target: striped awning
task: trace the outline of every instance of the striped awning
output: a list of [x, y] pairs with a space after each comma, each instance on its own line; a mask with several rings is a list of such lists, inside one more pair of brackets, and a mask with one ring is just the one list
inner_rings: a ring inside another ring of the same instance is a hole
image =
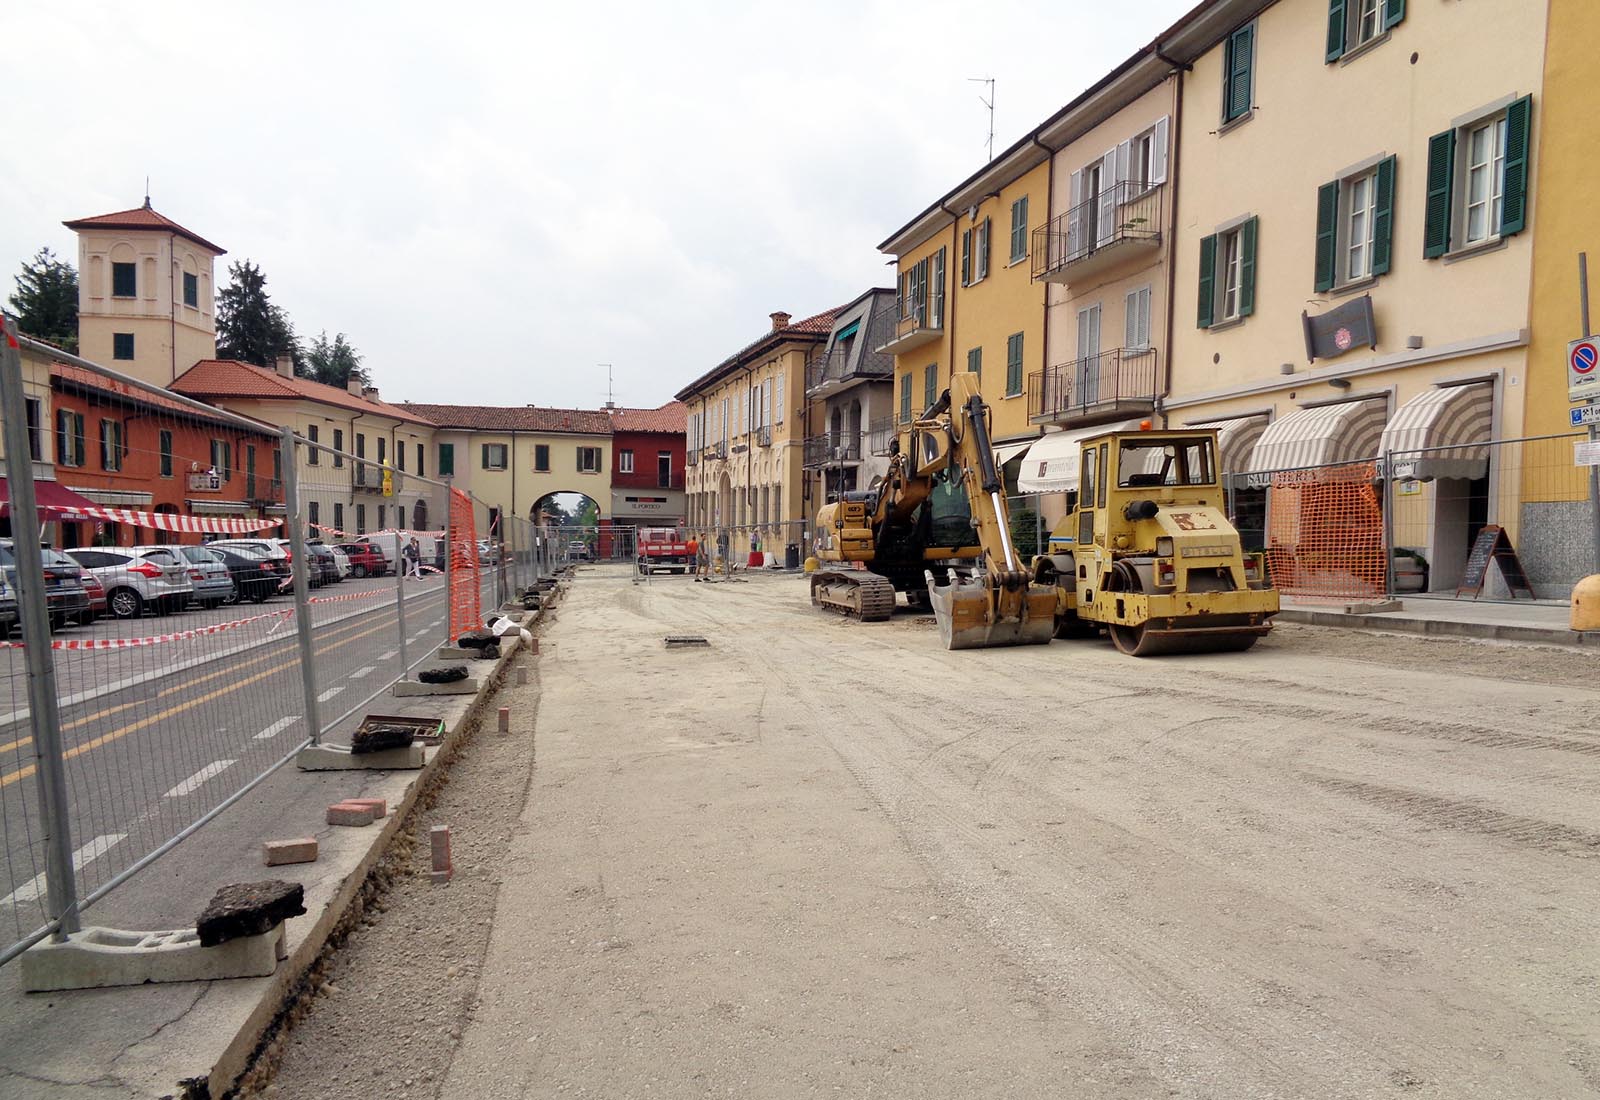
[[1197, 428], [1210, 428], [1218, 432], [1218, 449], [1217, 462], [1218, 470], [1223, 474], [1243, 472], [1246, 468], [1253, 451], [1268, 425], [1269, 417], [1266, 413], [1188, 425]]
[[1081, 445], [1083, 440], [1109, 432], [1137, 430], [1139, 420], [1130, 420], [1122, 423], [1098, 426], [1073, 432], [1047, 432], [1031, 445], [1023, 459], [1017, 485], [1021, 493], [1043, 493], [1070, 491], [1078, 489]]
[[1424, 480], [1440, 477], [1481, 477], [1486, 473], [1489, 450], [1487, 443], [1492, 434], [1493, 384], [1480, 382], [1460, 385], [1434, 387], [1409, 400], [1397, 410], [1382, 434], [1381, 450], [1391, 455], [1394, 477]]
[[1387, 399], [1373, 398], [1302, 408], [1284, 416], [1266, 426], [1251, 454], [1246, 473], [1255, 474], [1347, 463], [1374, 458], [1379, 452], [1379, 445], [1387, 418]]
[[192, 515], [211, 516], [247, 516], [252, 509], [250, 503], [243, 501], [209, 500], [188, 499], [184, 502]]

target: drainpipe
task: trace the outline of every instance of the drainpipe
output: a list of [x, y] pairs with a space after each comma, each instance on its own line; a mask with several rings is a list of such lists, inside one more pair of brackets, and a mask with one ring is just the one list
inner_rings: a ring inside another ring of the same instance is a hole
[[175, 322], [177, 305], [175, 294], [175, 275], [173, 269], [176, 263], [175, 248], [175, 232], [169, 231], [169, 346], [171, 358], [171, 382], [176, 380], [176, 355]]
[[[1163, 53], [1158, 40], [1149, 47], [1153, 55], [1174, 67], [1173, 110], [1166, 185], [1169, 198], [1168, 226], [1177, 227], [1177, 202], [1180, 159], [1183, 75], [1194, 67], [1190, 64], [1180, 63]], [[1176, 316], [1174, 305], [1176, 278], [1173, 232], [1170, 228], [1166, 234], [1166, 250], [1167, 278], [1165, 310], [1167, 359], [1162, 387], [1156, 406], [1163, 430], [1171, 425], [1164, 401], [1171, 396], [1173, 389], [1173, 374], [1172, 355]]]
[[[1048, 235], [1053, 216], [1053, 208], [1055, 155], [1058, 151], [1045, 144], [1034, 134], [1032, 142], [1047, 153], [1047, 188], [1045, 213], [1046, 217], [1044, 224]], [[1043, 382], [1043, 372], [1048, 370], [1048, 352], [1050, 328], [1051, 284], [1045, 282], [1043, 296], [1040, 358], [1041, 366], [1041, 385]], [[1026, 403], [1026, 372], [1023, 381], [1024, 398]], [[1036, 508], [1036, 516], [1042, 513]], [[1032, 259], [1030, 254], [1030, 269], [1032, 265]], [[1039, 433], [1043, 435], [1042, 426]]]
[[[352, 415], [350, 422], [350, 436], [347, 442], [351, 452], [355, 453], [356, 443], [356, 432], [355, 421], [365, 416], [365, 412], [359, 412]], [[350, 495], [352, 510], [356, 502], [355, 485], [356, 471], [361, 462], [352, 463], [351, 474], [351, 484]], [[396, 524], [396, 528], [404, 526], [403, 524]]]

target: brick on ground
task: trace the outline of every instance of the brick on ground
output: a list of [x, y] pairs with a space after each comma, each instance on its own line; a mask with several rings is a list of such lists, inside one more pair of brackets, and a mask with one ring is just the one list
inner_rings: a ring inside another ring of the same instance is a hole
[[269, 866], [315, 862], [319, 855], [318, 841], [313, 837], [305, 837], [285, 840], [267, 841], [264, 845], [264, 863]]
[[376, 816], [373, 807], [340, 802], [328, 807], [326, 819], [328, 825], [360, 827], [372, 824]]

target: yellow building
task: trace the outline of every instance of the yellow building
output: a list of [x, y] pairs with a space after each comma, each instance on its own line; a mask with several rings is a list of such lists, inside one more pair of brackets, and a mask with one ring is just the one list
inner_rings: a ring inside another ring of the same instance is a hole
[[78, 236], [80, 355], [154, 385], [167, 386], [197, 361], [215, 356], [214, 264], [224, 250], [152, 209], [148, 197], [140, 208], [65, 222]]
[[686, 502], [689, 526], [697, 533], [740, 527], [742, 540], [752, 536], [772, 553], [782, 545], [799, 541], [809, 515], [821, 502], [805, 500], [803, 475], [804, 441], [807, 435], [806, 365], [813, 351], [828, 339], [837, 310], [830, 310], [792, 323], [789, 313], [773, 312], [769, 331], [687, 385], [674, 396], [688, 408]]
[[1572, 443], [1587, 436], [1571, 425], [1566, 360], [1569, 341], [1590, 334], [1581, 332], [1577, 253], [1586, 252], [1600, 287], [1600, 204], [1594, 202], [1592, 176], [1595, 162], [1591, 47], [1600, 31], [1600, 7], [1589, 0], [1550, 0], [1548, 31], [1534, 188], [1539, 198], [1532, 281], [1532, 336], [1529, 344], [1524, 435], [1553, 438], [1524, 446], [1522, 549], [1535, 542], [1568, 578], [1600, 571], [1600, 561], [1595, 560], [1588, 470], [1574, 465]]
[[435, 476], [449, 479], [454, 488], [470, 493], [488, 509], [476, 519], [485, 530], [497, 513], [536, 522], [540, 503], [556, 493], [578, 493], [592, 500], [602, 521], [612, 518], [611, 418], [603, 411], [534, 407], [508, 407], [402, 403], [399, 408], [435, 426]]
[[997, 454], [1004, 460], [1017, 457], [1040, 432], [1027, 415], [1026, 379], [1041, 369], [1044, 361], [1045, 293], [1032, 279], [1031, 252], [1035, 227], [1049, 217], [1049, 150], [1025, 138], [934, 202], [877, 247], [895, 258], [898, 274], [898, 320], [878, 350], [894, 355], [898, 421], [904, 426], [926, 409], [948, 384], [952, 370], [969, 370], [981, 375], [981, 391], [992, 412]]
[[1220, 0], [1188, 16], [1168, 37], [1191, 40], [1168, 56], [1191, 62], [1175, 117], [1178, 187], [1171, 392], [1161, 407], [1172, 425], [1218, 425], [1224, 473], [1243, 475], [1232, 502], [1248, 538], [1260, 545], [1266, 523], [1266, 486], [1279, 471], [1395, 456], [1392, 538], [1431, 563], [1431, 588], [1451, 591], [1461, 575], [1469, 540], [1487, 522], [1506, 527], [1537, 584], [1557, 567], [1519, 541], [1518, 456], [1475, 444], [1520, 433], [1526, 392], [1534, 178], [1540, 161], [1537, 94], [1543, 73], [1545, 0], [1486, 0], [1472, 5], [1369, 0]]

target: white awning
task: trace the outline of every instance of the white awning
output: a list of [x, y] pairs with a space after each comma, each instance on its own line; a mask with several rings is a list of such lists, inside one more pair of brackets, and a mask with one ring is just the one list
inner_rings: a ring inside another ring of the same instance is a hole
[[1462, 385], [1433, 387], [1408, 401], [1397, 410], [1382, 434], [1380, 449], [1391, 455], [1394, 477], [1424, 480], [1440, 477], [1478, 478], [1486, 474], [1489, 451], [1487, 444], [1492, 432], [1493, 392], [1492, 383], [1481, 382]]
[[1223, 474], [1242, 472], [1246, 469], [1252, 453], [1268, 425], [1268, 415], [1264, 413], [1218, 421], [1191, 424], [1187, 427], [1214, 429], [1218, 434], [1217, 468]]
[[1252, 474], [1339, 464], [1373, 458], [1379, 453], [1379, 444], [1387, 417], [1386, 398], [1374, 398], [1298, 409], [1269, 424], [1264, 431], [1251, 454], [1247, 472]]
[[141, 509], [147, 508], [153, 503], [153, 494], [149, 492], [107, 490], [72, 487], [73, 491], [94, 503], [110, 507], [119, 507]]
[[1031, 445], [1023, 459], [1018, 482], [1019, 491], [1025, 493], [1070, 492], [1078, 488], [1081, 444], [1086, 439], [1109, 432], [1137, 430], [1139, 420], [1130, 420], [1118, 424], [1102, 425], [1077, 431], [1046, 433]]
[[252, 510], [252, 506], [245, 501], [203, 500], [191, 500], [185, 502], [189, 512], [196, 515], [239, 516], [245, 515]]
[[1012, 459], [1028, 450], [1035, 443], [1037, 439], [1028, 439], [1016, 442], [996, 444], [993, 449], [996, 466], [1002, 466]]

